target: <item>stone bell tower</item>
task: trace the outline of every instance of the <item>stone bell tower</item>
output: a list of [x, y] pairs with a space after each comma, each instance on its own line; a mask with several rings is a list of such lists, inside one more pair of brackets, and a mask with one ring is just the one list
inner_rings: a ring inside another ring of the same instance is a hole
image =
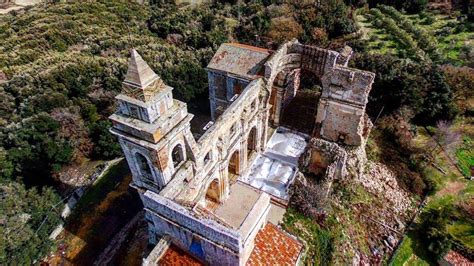
[[110, 131], [117, 136], [133, 176], [132, 185], [144, 191], [151, 190], [158, 193], [173, 177], [178, 170], [184, 163], [191, 152], [187, 150], [189, 146], [189, 141], [193, 140], [190, 129], [190, 122], [192, 115], [188, 114], [186, 104], [172, 98], [172, 88], [164, 84], [160, 78], [139, 55], [136, 50], [132, 50], [125, 79], [122, 84], [123, 92], [117, 96], [118, 106], [116, 113], [108, 117], [112, 120], [113, 126]]

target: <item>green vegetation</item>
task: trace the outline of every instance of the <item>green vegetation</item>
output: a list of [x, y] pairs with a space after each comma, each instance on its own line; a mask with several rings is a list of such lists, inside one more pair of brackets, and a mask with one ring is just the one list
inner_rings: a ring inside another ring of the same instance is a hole
[[[447, 155], [454, 157], [455, 150], [452, 154], [447, 154], [438, 147], [430, 148], [429, 136], [425, 130], [420, 129], [415, 141], [417, 146], [426, 150], [430, 150], [433, 157], [433, 164], [427, 164], [423, 169], [423, 176], [433, 182], [435, 193], [428, 199], [427, 206], [423, 209], [422, 213], [415, 221], [415, 226], [406, 236], [397, 252], [392, 259], [392, 265], [401, 265], [405, 263], [408, 265], [430, 265], [434, 263], [450, 249], [461, 247], [469, 250], [473, 253], [474, 241], [473, 235], [474, 229], [474, 221], [472, 218], [472, 198], [474, 194], [474, 185], [463, 177], [455, 166], [447, 159]], [[470, 125], [461, 132], [463, 134], [469, 134], [471, 126]], [[432, 128], [429, 130], [436, 132], [442, 130], [442, 128]], [[456, 129], [454, 125], [449, 131], [455, 133]], [[447, 174], [443, 174], [439, 169], [444, 169]], [[448, 150], [444, 144], [444, 151]], [[464, 147], [464, 143], [458, 147]], [[468, 136], [463, 139], [469, 139]], [[474, 165], [471, 163], [470, 168]], [[438, 169], [433, 166], [436, 165]]]
[[400, 10], [406, 10], [411, 13], [417, 13], [422, 11], [426, 8], [428, 1], [429, 0], [367, 0], [368, 3], [370, 7], [374, 7], [378, 5], [387, 5], [392, 6]]
[[375, 118], [383, 107], [384, 114], [390, 114], [404, 106], [409, 108], [411, 112], [411, 117], [416, 123], [423, 124], [434, 124], [439, 120], [449, 120], [455, 117], [457, 109], [453, 102], [454, 95], [450, 87], [442, 70], [439, 66], [423, 62], [416, 62], [387, 55], [373, 55], [369, 53], [363, 53], [355, 61], [355, 67], [375, 72], [376, 74], [376, 79], [369, 97], [368, 114]]
[[466, 176], [471, 176], [472, 174], [472, 170], [471, 170], [474, 165], [474, 144], [472, 140], [469, 136], [465, 136], [463, 140], [463, 144], [461, 146], [456, 152], [456, 157], [458, 164], [462, 171], [465, 177]]
[[285, 214], [283, 223], [284, 229], [302, 239], [305, 243], [307, 251], [305, 254], [305, 264], [316, 265], [330, 265], [332, 260], [333, 241], [332, 240], [331, 232], [322, 228], [313, 220], [291, 208], [289, 208]]
[[365, 34], [364, 38], [371, 53], [391, 54], [404, 58], [411, 58], [419, 60], [431, 60], [442, 63], [447, 62], [456, 65], [468, 65], [472, 64], [472, 58], [470, 54], [473, 48], [472, 40], [474, 39], [473, 27], [473, 22], [466, 19], [458, 19], [432, 12], [425, 11], [416, 15], [408, 15], [401, 12], [390, 6], [379, 5], [378, 8], [373, 8], [364, 14], [363, 10], [359, 10], [357, 18], [359, 26]]
[[420, 265], [427, 266], [431, 264], [426, 261], [421, 259], [417, 256], [412, 255], [415, 254], [421, 254], [420, 257], [426, 258], [425, 250], [421, 248], [419, 243], [417, 241], [413, 241], [418, 237], [412, 233], [408, 233], [403, 240], [403, 241], [397, 251], [394, 255], [390, 265], [395, 265], [393, 266], [402, 265]]
[[4, 265], [8, 265], [14, 262], [19, 265], [30, 265], [42, 255], [50, 250], [52, 243], [48, 236], [60, 220], [59, 214], [55, 208], [61, 201], [51, 188], [45, 188], [40, 193], [36, 188], [26, 189], [23, 184], [14, 181], [7, 183], [0, 183], [0, 211], [0, 264]]

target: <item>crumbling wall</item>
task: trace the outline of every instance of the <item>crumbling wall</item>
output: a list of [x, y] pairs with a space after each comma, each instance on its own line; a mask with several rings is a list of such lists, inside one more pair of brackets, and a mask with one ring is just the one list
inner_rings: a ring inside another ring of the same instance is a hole
[[346, 169], [347, 153], [345, 150], [335, 143], [313, 137], [309, 142], [305, 152], [302, 158], [302, 163], [303, 171], [313, 174], [317, 176], [322, 176], [324, 180], [343, 179], [346, 175]]
[[345, 46], [338, 50], [339, 54], [336, 64], [346, 67], [348, 66], [348, 63], [353, 53], [353, 49], [349, 46], [345, 45]]
[[313, 135], [319, 137], [335, 142], [339, 142], [348, 145], [352, 145], [356, 146], [361, 145], [368, 135], [371, 126], [372, 126], [365, 113], [365, 108], [368, 101], [368, 96], [375, 77], [374, 73], [337, 66], [322, 77], [323, 91], [318, 107], [315, 129]]
[[306, 149], [302, 156], [299, 163], [301, 172], [298, 175], [290, 191], [290, 204], [299, 211], [319, 222], [324, 220], [330, 205], [329, 201], [332, 190], [332, 185], [335, 180], [342, 179], [347, 175], [346, 169], [347, 153], [345, 150], [335, 143], [329, 142], [322, 139], [312, 138], [308, 144]]
[[314, 73], [318, 77], [320, 77], [335, 67], [339, 54], [338, 52], [313, 46], [308, 45], [304, 45], [298, 42], [297, 42], [292, 45], [290, 49], [290, 53], [295, 53], [301, 55], [300, 60], [300, 68], [307, 71]]
[[[305, 151], [300, 158], [300, 168], [304, 175], [315, 177], [314, 183], [316, 182], [321, 195], [318, 195], [318, 201], [324, 201], [329, 195], [331, 191], [332, 182], [337, 179], [341, 179], [345, 177], [347, 173], [346, 170], [347, 152], [345, 150], [335, 143], [326, 141], [326, 140], [316, 138], [312, 138], [309, 142]], [[307, 186], [304, 181], [301, 186]], [[306, 199], [302, 199], [303, 202]]]

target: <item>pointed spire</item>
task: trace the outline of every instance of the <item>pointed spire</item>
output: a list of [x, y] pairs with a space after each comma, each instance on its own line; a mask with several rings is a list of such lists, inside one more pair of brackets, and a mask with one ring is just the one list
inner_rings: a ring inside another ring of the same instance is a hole
[[134, 86], [143, 89], [153, 82], [155, 80], [159, 78], [157, 75], [142, 58], [134, 48], [131, 52], [131, 57], [128, 64], [128, 69], [125, 78], [124, 82]]

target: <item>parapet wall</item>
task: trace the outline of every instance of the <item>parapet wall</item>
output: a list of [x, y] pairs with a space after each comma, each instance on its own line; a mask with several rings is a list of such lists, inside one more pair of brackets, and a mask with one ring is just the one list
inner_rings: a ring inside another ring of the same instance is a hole
[[[161, 233], [161, 235], [169, 235], [184, 242], [184, 243], [189, 242], [189, 239], [184, 239], [176, 229], [184, 228], [199, 235], [204, 239], [212, 240], [216, 244], [227, 248], [238, 254], [242, 248], [242, 243], [240, 234], [236, 231], [219, 224], [213, 220], [200, 218], [195, 217], [190, 211], [169, 199], [164, 198], [153, 192], [149, 191], [144, 193], [144, 205], [146, 209], [163, 218], [171, 222], [170, 225], [162, 227], [158, 226], [156, 227], [157, 233]], [[173, 229], [173, 222], [175, 227]]]

